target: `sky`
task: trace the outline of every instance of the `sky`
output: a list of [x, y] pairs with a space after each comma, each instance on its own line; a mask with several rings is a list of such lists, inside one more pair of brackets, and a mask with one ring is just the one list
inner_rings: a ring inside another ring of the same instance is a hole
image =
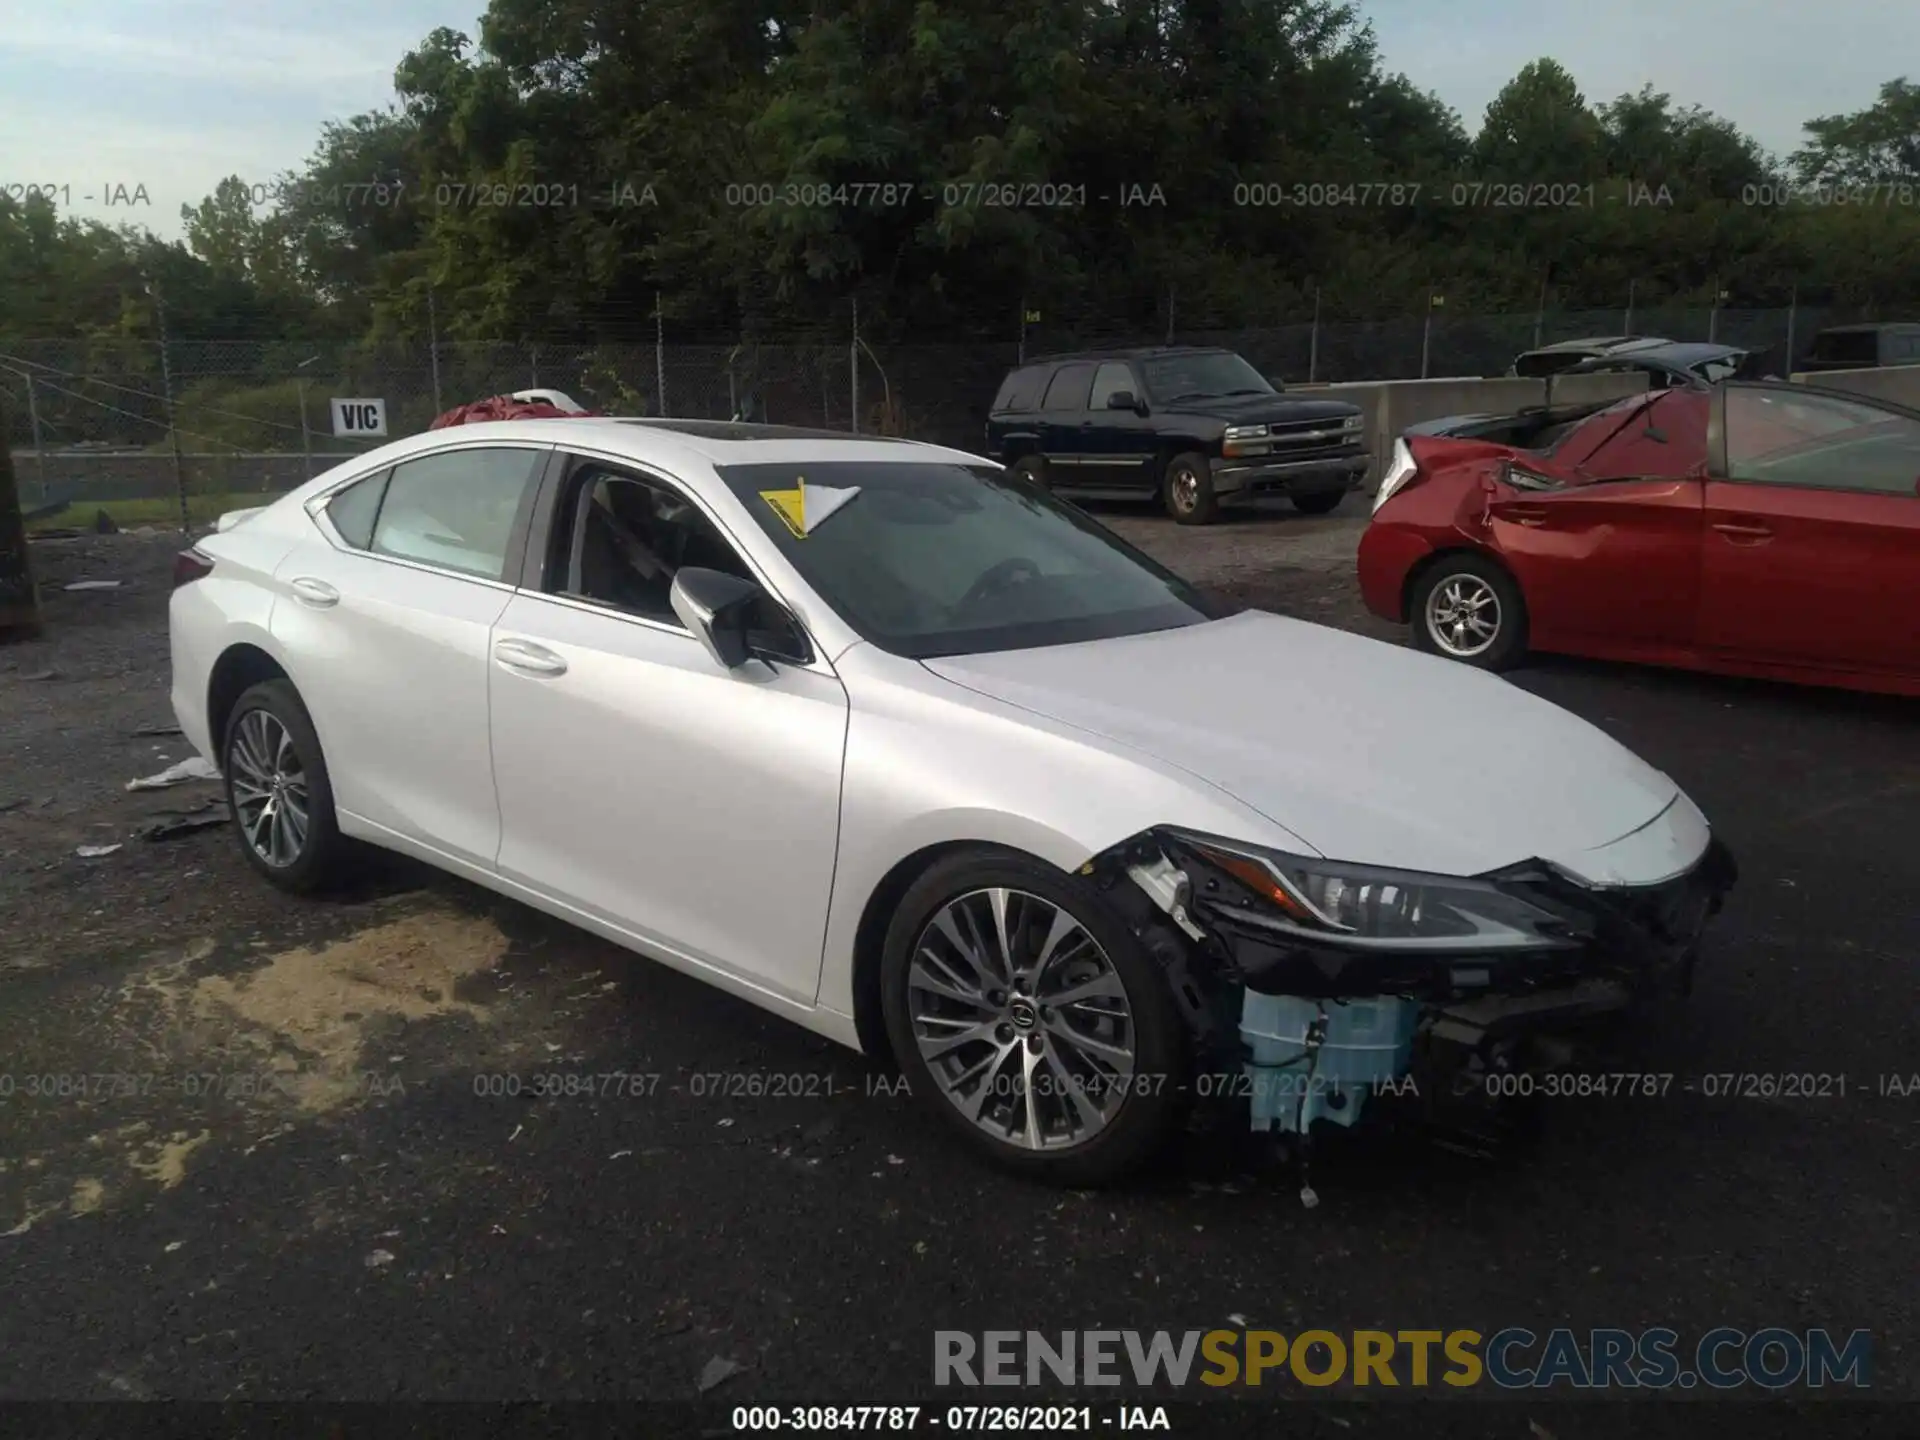
[[[434, 28], [444, 25], [476, 35], [483, 0], [329, 0], [324, 4], [266, 0], [0, 0], [0, 187], [53, 186], [60, 207], [81, 216], [143, 224], [166, 237], [181, 234], [180, 206], [197, 203], [227, 174], [262, 187], [309, 155], [322, 125], [389, 102], [395, 63]], [[1362, 0], [1360, 10], [1373, 23], [1385, 62], [1457, 109], [1472, 131], [1499, 87], [1527, 62], [1548, 54], [1568, 66], [1592, 103], [1648, 85], [1721, 114], [1779, 154], [1797, 147], [1805, 119], [1869, 105], [1881, 83], [1904, 73], [1920, 80], [1920, 5], [1906, 0], [1458, 0]]]

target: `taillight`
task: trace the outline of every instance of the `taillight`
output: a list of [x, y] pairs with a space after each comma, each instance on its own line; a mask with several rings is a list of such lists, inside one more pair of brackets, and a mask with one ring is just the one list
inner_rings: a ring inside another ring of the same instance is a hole
[[209, 575], [214, 567], [214, 559], [194, 547], [175, 553], [172, 572], [173, 588], [178, 588]]

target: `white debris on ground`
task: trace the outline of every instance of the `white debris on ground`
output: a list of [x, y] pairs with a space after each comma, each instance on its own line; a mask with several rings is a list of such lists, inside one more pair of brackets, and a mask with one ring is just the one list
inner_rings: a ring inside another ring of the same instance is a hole
[[202, 756], [196, 754], [152, 775], [126, 782], [125, 790], [132, 791], [164, 788], [196, 780], [217, 780], [221, 777], [217, 766]]

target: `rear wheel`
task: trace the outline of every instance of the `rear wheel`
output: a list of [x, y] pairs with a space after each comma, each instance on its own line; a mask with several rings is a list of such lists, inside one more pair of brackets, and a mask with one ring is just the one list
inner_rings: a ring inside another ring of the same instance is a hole
[[1510, 574], [1497, 563], [1477, 555], [1462, 553], [1440, 557], [1421, 574], [1413, 589], [1410, 607], [1414, 643], [1421, 649], [1485, 669], [1501, 670], [1517, 662], [1525, 652], [1527, 619], [1524, 598]]
[[303, 893], [319, 890], [339, 877], [351, 848], [338, 829], [327, 768], [310, 718], [293, 683], [282, 678], [255, 684], [241, 695], [229, 718], [221, 768], [243, 853], [255, 869], [283, 889]]
[[1163, 472], [1163, 499], [1168, 513], [1180, 524], [1210, 524], [1218, 518], [1219, 504], [1209, 464], [1205, 456], [1190, 451], [1169, 458]]
[[1294, 507], [1303, 513], [1311, 515], [1321, 515], [1329, 513], [1336, 509], [1345, 497], [1346, 489], [1336, 489], [1295, 493], [1289, 496]]
[[966, 1144], [1004, 1169], [1057, 1183], [1087, 1186], [1118, 1180], [1144, 1163], [1169, 1139], [1183, 1111], [1187, 1058], [1186, 1035], [1161, 967], [1089, 884], [1035, 859], [1007, 851], [978, 849], [936, 863], [906, 892], [888, 930], [882, 961], [882, 1004], [892, 1048], [912, 1088]]

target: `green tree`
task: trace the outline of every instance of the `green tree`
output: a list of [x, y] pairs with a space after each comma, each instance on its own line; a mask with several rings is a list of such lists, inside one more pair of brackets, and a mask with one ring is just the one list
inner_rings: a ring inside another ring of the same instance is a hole
[[1882, 84], [1875, 103], [1857, 112], [1813, 118], [1802, 127], [1812, 139], [1791, 157], [1795, 176], [1804, 184], [1920, 183], [1920, 87], [1901, 77]]

